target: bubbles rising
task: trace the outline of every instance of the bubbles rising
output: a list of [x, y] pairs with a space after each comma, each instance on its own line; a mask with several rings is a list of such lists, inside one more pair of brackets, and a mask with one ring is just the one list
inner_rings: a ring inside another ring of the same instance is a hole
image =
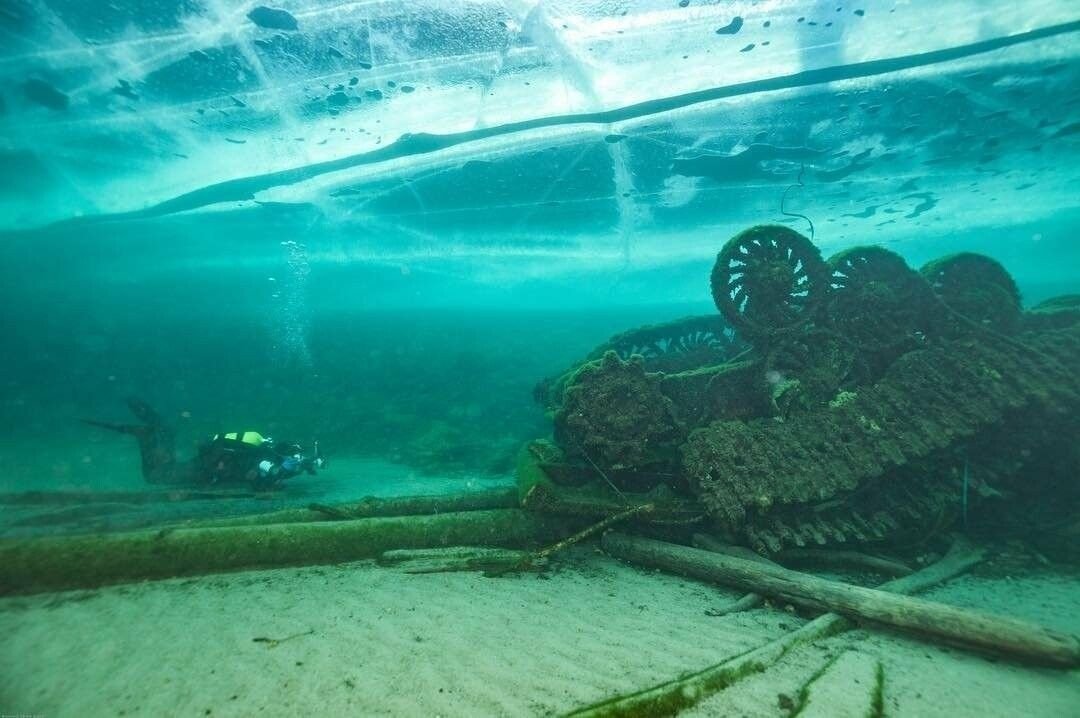
[[278, 365], [306, 368], [311, 367], [312, 361], [308, 340], [310, 314], [307, 302], [307, 282], [310, 271], [306, 246], [295, 241], [289, 240], [280, 243], [285, 251], [288, 270], [282, 282], [276, 282], [271, 296], [274, 301], [272, 332], [274, 357]]

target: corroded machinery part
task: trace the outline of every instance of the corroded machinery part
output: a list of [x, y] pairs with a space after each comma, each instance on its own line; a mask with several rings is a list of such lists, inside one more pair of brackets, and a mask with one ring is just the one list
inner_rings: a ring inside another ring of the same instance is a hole
[[[763, 380], [772, 401], [771, 411], [759, 413], [756, 418], [773, 415], [785, 418], [797, 413], [814, 410], [826, 404], [841, 390], [848, 389], [869, 379], [871, 371], [867, 358], [857, 348], [833, 331], [811, 329], [791, 336], [774, 346], [765, 358], [763, 368]], [[716, 419], [732, 418], [717, 414]]]
[[645, 373], [642, 358], [635, 356], [624, 362], [614, 351], [608, 351], [600, 361], [587, 364], [579, 370], [566, 388], [564, 403], [555, 415], [555, 439], [571, 459], [584, 459], [622, 489], [641, 490], [639, 483], [658, 472], [670, 474], [678, 466], [677, 445], [684, 439], [685, 431], [676, 419], [672, 402], [661, 392], [659, 375]]
[[711, 274], [712, 295], [717, 308], [736, 329], [755, 341], [767, 340], [770, 336], [795, 330], [811, 319], [827, 296], [829, 271], [818, 250], [806, 237], [786, 227], [762, 224], [742, 232], [727, 242], [718, 255]]
[[1075, 411], [1080, 405], [1080, 326], [1033, 337], [1030, 348], [1007, 343], [997, 346], [970, 337], [906, 354], [893, 364], [880, 381], [855, 393], [841, 394], [825, 409], [796, 416], [786, 421], [716, 422], [692, 433], [682, 448], [684, 473], [710, 513], [730, 524], [741, 525], [750, 509], [765, 513], [774, 506], [822, 501], [856, 489], [861, 484], [970, 437], [1001, 422], [1007, 414], [1038, 403], [1046, 410]]
[[922, 267], [920, 273], [927, 279], [934, 291], [950, 309], [970, 320], [1000, 332], [1013, 333], [1019, 328], [1021, 309], [1021, 298], [1016, 283], [1002, 265], [992, 258], [976, 253], [962, 252], [931, 261]]
[[[639, 327], [614, 336], [592, 351], [582, 363], [600, 359], [607, 351], [614, 351], [620, 359], [627, 360], [636, 355], [641, 357], [646, 371], [670, 373], [723, 363], [733, 358], [748, 347], [736, 337], [731, 326], [720, 315], [712, 314], [686, 317], [661, 324]], [[552, 412], [562, 405], [563, 393], [567, 384], [581, 364], [560, 375], [546, 379], [538, 384], [534, 391], [535, 400]]]
[[641, 327], [616, 335], [590, 354], [588, 359], [600, 358], [609, 350], [615, 351], [621, 359], [627, 360], [634, 355], [642, 356], [647, 371], [660, 371], [671, 372], [725, 362], [747, 347], [736, 338], [734, 331], [722, 317], [714, 314], [688, 317], [660, 324]]
[[769, 388], [763, 376], [760, 361], [744, 360], [661, 376], [661, 390], [673, 403], [677, 418], [685, 427], [692, 427], [720, 419], [752, 419], [770, 415], [774, 412], [769, 400]]
[[873, 352], [890, 352], [918, 347], [932, 330], [936, 314], [941, 314], [941, 308], [926, 280], [910, 268], [899, 255], [878, 246], [850, 248], [833, 256], [827, 261], [831, 270], [830, 295], [825, 307], [827, 323], [845, 340], [862, 350]]

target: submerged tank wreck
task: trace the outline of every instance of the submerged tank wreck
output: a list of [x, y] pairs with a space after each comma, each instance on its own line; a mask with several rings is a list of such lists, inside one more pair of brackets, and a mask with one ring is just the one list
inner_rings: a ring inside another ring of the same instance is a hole
[[960, 523], [1034, 532], [1067, 519], [1080, 499], [1076, 470], [1080, 465], [1080, 299], [1063, 296], [1023, 312], [1016, 283], [999, 263], [980, 254], [962, 253], [940, 258], [915, 271], [897, 254], [877, 246], [855, 247], [825, 259], [807, 238], [784, 226], [756, 226], [735, 236], [720, 250], [711, 274], [711, 293], [719, 313], [640, 328], [612, 338], [561, 375], [541, 381], [535, 394], [553, 418], [553, 439], [533, 441], [522, 453], [518, 476], [526, 508], [547, 512], [596, 516], [649, 501], [656, 509], [634, 520], [656, 531], [704, 530], [767, 555], [792, 547], [838, 544], [900, 543], [933, 535]]

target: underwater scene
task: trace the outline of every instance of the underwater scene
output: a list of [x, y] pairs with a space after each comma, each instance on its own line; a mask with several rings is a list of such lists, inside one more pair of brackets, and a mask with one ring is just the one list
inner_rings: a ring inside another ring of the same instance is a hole
[[1080, 4], [1056, 0], [273, 0], [0, 0], [0, 716], [931, 716], [1080, 716]]

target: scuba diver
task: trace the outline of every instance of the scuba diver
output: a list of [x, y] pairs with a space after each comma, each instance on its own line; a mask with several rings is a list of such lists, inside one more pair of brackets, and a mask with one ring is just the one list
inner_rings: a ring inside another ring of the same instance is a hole
[[312, 456], [306, 457], [298, 444], [276, 441], [253, 431], [241, 431], [218, 434], [199, 448], [195, 457], [187, 461], [177, 460], [174, 433], [165, 426], [160, 416], [146, 403], [131, 397], [126, 402], [140, 424], [121, 424], [85, 419], [83, 423], [134, 436], [140, 448], [142, 474], [147, 483], [204, 487], [245, 484], [259, 491], [279, 488], [283, 481], [303, 473], [313, 475], [326, 465], [315, 442]]

